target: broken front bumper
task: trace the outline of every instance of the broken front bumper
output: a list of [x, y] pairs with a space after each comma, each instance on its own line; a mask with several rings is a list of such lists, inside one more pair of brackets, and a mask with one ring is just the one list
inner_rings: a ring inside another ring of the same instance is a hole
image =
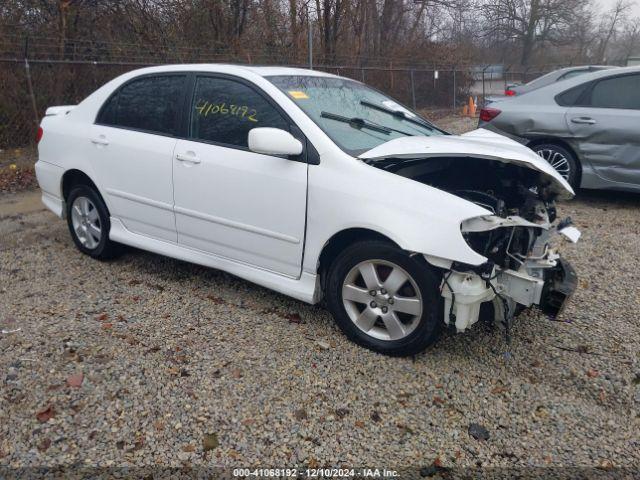
[[[492, 302], [495, 322], [509, 324], [516, 311], [516, 306], [527, 307], [538, 305], [543, 312], [553, 318], [559, 315], [576, 289], [577, 276], [570, 264], [549, 247], [549, 240], [551, 236], [559, 233], [573, 242], [577, 242], [580, 235], [579, 231], [570, 225], [569, 221], [561, 222], [558, 227], [543, 229], [527, 256], [518, 256], [507, 252], [519, 265], [518, 269], [496, 267], [491, 263], [465, 269], [456, 264], [444, 273], [441, 291], [445, 301], [444, 319], [446, 324], [454, 325], [460, 333], [479, 320], [482, 303]], [[517, 222], [524, 223], [520, 219], [506, 219], [505, 222]], [[476, 222], [479, 231], [487, 227]], [[489, 228], [499, 228], [503, 226], [497, 224]]]
[[562, 259], [558, 259], [556, 267], [547, 272], [548, 276], [545, 282], [541, 300], [539, 304], [543, 312], [553, 318], [557, 317], [563, 311], [571, 297], [576, 290], [578, 277], [570, 263]]

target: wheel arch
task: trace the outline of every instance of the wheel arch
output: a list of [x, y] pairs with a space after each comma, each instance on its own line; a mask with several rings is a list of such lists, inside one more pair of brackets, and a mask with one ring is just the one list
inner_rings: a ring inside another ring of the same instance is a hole
[[85, 185], [94, 189], [97, 194], [104, 203], [108, 213], [110, 214], [109, 206], [97, 185], [87, 173], [79, 169], [72, 168], [68, 170], [62, 175], [61, 184], [61, 190], [63, 202], [66, 204], [69, 195], [74, 186], [79, 185]]
[[387, 236], [377, 231], [367, 228], [356, 227], [342, 230], [336, 233], [324, 244], [318, 257], [317, 272], [320, 277], [322, 291], [325, 291], [326, 274], [333, 261], [339, 254], [345, 248], [356, 242], [366, 240], [379, 240], [384, 241], [401, 248], [397, 243]]
[[93, 180], [84, 172], [78, 169], [68, 169], [63, 175], [61, 181], [61, 190], [63, 199], [66, 201], [73, 187], [80, 184], [89, 186], [96, 190], [99, 194], [99, 189]]
[[561, 147], [569, 151], [573, 156], [575, 160], [576, 164], [578, 168], [577, 177], [577, 185], [579, 186], [581, 182], [582, 178], [582, 164], [580, 158], [577, 153], [575, 148], [571, 144], [565, 140], [555, 137], [537, 137], [532, 139], [527, 143], [527, 147], [533, 150], [537, 146], [545, 144], [556, 145]]

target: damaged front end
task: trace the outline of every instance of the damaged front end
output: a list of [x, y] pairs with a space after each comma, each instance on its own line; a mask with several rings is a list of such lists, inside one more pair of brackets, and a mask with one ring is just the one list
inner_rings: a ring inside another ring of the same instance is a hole
[[464, 220], [459, 230], [469, 248], [486, 259], [483, 263], [472, 265], [424, 254], [428, 262], [442, 270], [441, 292], [445, 302], [444, 321], [460, 333], [478, 321], [484, 313], [490, 312], [495, 321], [508, 327], [516, 313], [524, 308], [537, 305], [548, 315], [554, 317], [560, 313], [575, 289], [577, 277], [574, 271], [552, 246], [553, 237], [559, 234], [575, 243], [581, 234], [568, 219], [558, 222], [554, 200], [573, 197], [572, 189], [546, 162], [524, 147], [491, 132], [476, 131], [466, 135], [432, 139], [400, 139], [392, 141], [365, 154], [367, 163], [459, 197], [484, 208], [488, 214]]
[[[576, 288], [577, 278], [575, 271], [550, 245], [554, 235], [560, 234], [572, 241], [578, 241], [579, 233], [570, 223], [570, 219], [554, 224], [547, 214], [536, 223], [517, 215], [506, 217], [490, 216], [471, 219], [463, 222], [461, 229], [464, 237], [473, 249], [486, 256], [487, 262], [478, 266], [453, 263], [443, 276], [442, 295], [445, 299], [445, 323], [453, 325], [460, 333], [479, 320], [482, 303], [491, 302], [493, 317], [496, 322], [508, 327], [516, 313], [523, 308], [538, 305], [543, 312], [553, 318], [559, 315]], [[544, 207], [540, 206], [539, 212], [545, 212]]]

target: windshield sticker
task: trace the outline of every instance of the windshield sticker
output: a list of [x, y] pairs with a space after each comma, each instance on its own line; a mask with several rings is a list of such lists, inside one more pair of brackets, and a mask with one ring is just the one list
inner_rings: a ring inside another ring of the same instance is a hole
[[410, 117], [415, 119], [416, 115], [402, 106], [395, 102], [391, 100], [387, 100], [382, 102], [382, 104], [386, 107], [391, 110], [398, 111], [405, 113], [405, 114]]
[[196, 104], [195, 108], [200, 116], [216, 115], [231, 115], [246, 119], [252, 122], [258, 122], [257, 116], [257, 111], [245, 105], [228, 105], [224, 102], [222, 103], [214, 103], [200, 99]]
[[309, 97], [305, 92], [297, 90], [292, 90], [288, 91], [289, 94], [292, 98], [300, 100], [301, 99], [308, 99]]

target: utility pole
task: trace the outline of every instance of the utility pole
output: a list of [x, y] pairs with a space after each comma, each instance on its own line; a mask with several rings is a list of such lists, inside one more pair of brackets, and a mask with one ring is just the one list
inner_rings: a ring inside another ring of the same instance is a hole
[[307, 3], [306, 8], [307, 20], [308, 40], [307, 38], [308, 46], [308, 55], [309, 69], [313, 70], [313, 28], [310, 15], [309, 9], [309, 5]]

